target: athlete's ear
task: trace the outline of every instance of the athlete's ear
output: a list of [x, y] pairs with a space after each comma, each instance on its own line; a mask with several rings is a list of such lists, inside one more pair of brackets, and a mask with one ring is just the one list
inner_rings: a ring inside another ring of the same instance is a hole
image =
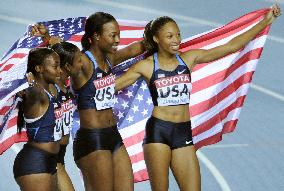
[[155, 36], [153, 36], [153, 41], [156, 43], [158, 43], [158, 38]]
[[38, 65], [36, 65], [35, 68], [36, 72], [41, 73], [42, 69], [42, 66]]

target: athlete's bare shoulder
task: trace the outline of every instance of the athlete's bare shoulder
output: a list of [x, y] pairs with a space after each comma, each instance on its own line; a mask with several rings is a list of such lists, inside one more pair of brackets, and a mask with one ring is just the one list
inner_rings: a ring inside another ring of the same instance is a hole
[[135, 64], [135, 71], [141, 74], [144, 78], [149, 79], [152, 74], [154, 65], [153, 62], [153, 58], [152, 56], [148, 56], [148, 57], [142, 60]]

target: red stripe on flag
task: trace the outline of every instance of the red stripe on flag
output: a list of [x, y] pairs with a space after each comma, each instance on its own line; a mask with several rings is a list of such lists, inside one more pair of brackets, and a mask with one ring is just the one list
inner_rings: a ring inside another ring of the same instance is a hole
[[81, 42], [82, 35], [72, 35], [68, 40], [68, 41], [72, 41]]
[[3, 106], [0, 110], [0, 115], [5, 115], [11, 107], [12, 106]]
[[236, 120], [232, 120], [225, 123], [222, 131], [223, 133], [224, 134], [233, 132], [235, 130], [238, 120], [239, 119], [234, 119]]
[[144, 129], [143, 131], [137, 133], [131, 136], [124, 139], [123, 141], [125, 146], [128, 147], [138, 143], [142, 141], [144, 137], [145, 133]]
[[13, 64], [7, 64], [9, 65], [5, 65], [4, 67], [0, 72], [1, 73], [5, 71], [11, 70], [9, 69], [11, 68], [15, 65]]
[[1, 143], [0, 144], [0, 155], [13, 145], [15, 143], [22, 142], [26, 142], [28, 140], [26, 132], [22, 132], [21, 134], [18, 133], [8, 138], [4, 141]]
[[217, 114], [206, 121], [202, 123], [198, 126], [192, 129], [192, 134], [193, 136], [197, 136], [197, 135], [202, 133], [208, 130], [214, 126], [219, 123], [226, 118], [229, 113], [230, 112], [235, 109], [237, 108], [241, 108], [242, 107], [246, 96], [239, 96], [236, 101], [232, 103], [232, 104], [221, 111]]
[[144, 170], [141, 170], [137, 172], [134, 173], [134, 182], [139, 182], [144, 181], [149, 179], [149, 177], [146, 169], [142, 169]]
[[124, 31], [131, 30], [129, 31], [134, 30], [143, 30], [144, 32], [144, 27], [132, 26], [122, 26], [120, 25], [119, 27], [120, 31]]
[[15, 126], [17, 126], [17, 116], [14, 117], [8, 120], [8, 124], [7, 129], [11, 128]]

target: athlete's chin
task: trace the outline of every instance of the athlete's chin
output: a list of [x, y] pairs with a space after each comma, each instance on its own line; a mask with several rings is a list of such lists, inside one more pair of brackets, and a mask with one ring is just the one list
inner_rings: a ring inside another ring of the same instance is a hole
[[116, 51], [117, 53], [118, 47], [119, 46], [112, 46], [111, 49], [111, 51], [115, 53]]
[[117, 49], [113, 49], [111, 48], [108, 52], [108, 53], [115, 54], [117, 51]]
[[113, 53], [113, 54], [117, 52], [117, 48], [116, 50], [112, 50], [111, 53]]
[[168, 51], [172, 54], [177, 54], [178, 53], [178, 49], [171, 49]]

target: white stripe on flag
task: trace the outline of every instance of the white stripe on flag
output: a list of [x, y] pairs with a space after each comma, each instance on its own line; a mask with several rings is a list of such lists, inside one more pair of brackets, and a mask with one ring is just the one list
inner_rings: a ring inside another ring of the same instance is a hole
[[142, 160], [138, 162], [132, 164], [133, 171], [134, 173], [144, 169], [146, 169], [146, 165], [144, 160]]
[[126, 148], [128, 153], [130, 157], [139, 153], [143, 152], [142, 146], [142, 142], [143, 141], [139, 142], [133, 145], [129, 146]]
[[121, 31], [120, 33], [120, 37], [123, 38], [142, 38], [143, 36], [143, 34], [144, 30], [128, 30], [126, 31]]

